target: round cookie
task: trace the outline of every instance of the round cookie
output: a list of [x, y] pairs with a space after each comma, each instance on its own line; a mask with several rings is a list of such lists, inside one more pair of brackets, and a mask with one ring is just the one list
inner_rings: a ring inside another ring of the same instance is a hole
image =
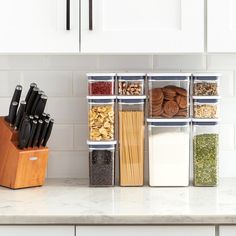
[[184, 109], [187, 108], [187, 97], [179, 95], [176, 97], [176, 101], [179, 106], [180, 109]]
[[187, 90], [183, 88], [179, 87], [176, 87], [175, 89], [176, 93], [185, 97], [187, 96]]
[[178, 113], [179, 109], [179, 108], [178, 104], [174, 101], [167, 101], [164, 105], [163, 109], [165, 114], [168, 116], [172, 117], [176, 115]]
[[162, 90], [165, 98], [166, 97], [175, 97], [176, 96], [176, 92], [175, 88], [169, 87], [166, 87], [162, 88]]

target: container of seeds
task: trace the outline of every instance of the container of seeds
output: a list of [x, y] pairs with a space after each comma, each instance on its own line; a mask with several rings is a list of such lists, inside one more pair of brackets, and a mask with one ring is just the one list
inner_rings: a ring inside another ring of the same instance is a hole
[[146, 74], [142, 73], [119, 73], [118, 75], [117, 73], [118, 87], [118, 95], [129, 96], [134, 96], [145, 95], [145, 89], [144, 91]]
[[219, 118], [219, 101], [218, 97], [216, 97], [209, 99], [206, 97], [193, 97], [193, 118], [202, 119], [215, 119]]
[[218, 183], [218, 168], [219, 146], [219, 126], [217, 120], [205, 120], [193, 119], [193, 155], [194, 185], [197, 186], [216, 186]]
[[198, 74], [193, 74], [193, 96], [210, 96], [208, 97], [214, 96], [218, 96], [219, 94], [219, 85], [220, 77], [221, 75], [217, 73], [196, 73]]
[[94, 141], [109, 141], [114, 140], [114, 131], [115, 115], [114, 117], [115, 96], [87, 96], [89, 108], [88, 115], [89, 136], [89, 140]]
[[116, 141], [104, 142], [96, 142], [88, 141], [87, 143], [89, 147], [89, 180], [90, 186], [95, 187], [103, 187], [114, 186], [115, 184], [115, 149]]

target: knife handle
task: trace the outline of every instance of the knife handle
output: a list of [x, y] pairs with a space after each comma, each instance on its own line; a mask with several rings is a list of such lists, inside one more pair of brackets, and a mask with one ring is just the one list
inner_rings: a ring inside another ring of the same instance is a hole
[[50, 137], [54, 123], [54, 119], [51, 119], [48, 126], [47, 131], [44, 138], [43, 142], [43, 146], [45, 147]]
[[41, 131], [43, 123], [43, 121], [42, 120], [38, 120], [38, 122], [34, 138], [33, 137], [33, 142], [31, 147], [33, 147], [37, 145], [38, 141]]
[[25, 101], [21, 101], [20, 106], [18, 110], [14, 125], [14, 129], [16, 130], [18, 129], [22, 119], [23, 115], [25, 111], [26, 103]]
[[41, 95], [42, 95], [46, 94], [41, 90], [37, 92], [39, 93], [37, 94], [31, 109], [31, 112], [29, 113], [34, 114], [38, 103], [41, 97]]
[[22, 90], [22, 86], [21, 85], [17, 85], [14, 92], [11, 102], [11, 105], [14, 101], [15, 102], [19, 103], [21, 95]]
[[49, 120], [47, 119], [43, 122], [42, 131], [41, 129], [40, 135], [38, 141], [38, 147], [40, 147], [42, 143], [42, 141], [43, 141], [47, 131], [47, 128], [49, 124]]
[[28, 142], [30, 135], [31, 127], [30, 120], [26, 117], [23, 121], [20, 131], [19, 136], [19, 147], [20, 149], [24, 149]]
[[28, 143], [26, 146], [27, 147], [32, 147], [33, 143], [33, 140], [37, 126], [37, 123], [39, 123], [35, 120], [33, 120], [31, 125], [31, 129], [30, 136]]
[[44, 111], [44, 114], [43, 112], [40, 119], [44, 121], [46, 118], [47, 120], [47, 115]]
[[18, 106], [18, 102], [12, 102], [11, 106], [10, 104], [10, 109], [8, 117], [10, 125], [11, 126], [13, 126], [14, 122], [15, 122], [16, 114]]
[[31, 82], [30, 87], [27, 94], [25, 100], [27, 104], [28, 102], [30, 97], [33, 90], [33, 88], [37, 87], [37, 84], [36, 83], [32, 83]]
[[34, 115], [36, 115], [41, 116], [43, 114], [47, 101], [48, 97], [45, 95], [41, 95], [40, 99], [35, 110]]
[[34, 88], [33, 88], [32, 92], [28, 101], [26, 108], [26, 113], [27, 115], [31, 115], [31, 112], [32, 106], [38, 93], [39, 89], [36, 87]]

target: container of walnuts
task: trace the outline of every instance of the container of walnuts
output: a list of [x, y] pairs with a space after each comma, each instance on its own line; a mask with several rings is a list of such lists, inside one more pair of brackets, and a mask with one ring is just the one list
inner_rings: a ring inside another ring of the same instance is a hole
[[148, 83], [149, 105], [149, 118], [165, 118], [169, 119], [176, 118], [174, 119], [181, 118], [189, 118], [189, 90], [190, 78], [191, 74], [187, 73], [152, 73], [148, 75]]
[[89, 136], [89, 140], [94, 141], [109, 141], [114, 140], [114, 136], [115, 116], [115, 101], [116, 97], [114, 96], [89, 96], [87, 97], [88, 101], [88, 116]]

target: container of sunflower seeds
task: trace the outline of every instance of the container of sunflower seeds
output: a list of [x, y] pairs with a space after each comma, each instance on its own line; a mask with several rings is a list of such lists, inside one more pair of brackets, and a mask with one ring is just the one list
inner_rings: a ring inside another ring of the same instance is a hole
[[218, 169], [219, 147], [219, 127], [217, 119], [213, 121], [211, 120], [203, 120], [193, 119], [193, 155], [194, 185], [197, 186], [216, 186], [218, 183]]
[[220, 77], [221, 75], [217, 73], [196, 73], [198, 74], [193, 74], [193, 96], [218, 96], [219, 94], [219, 83]]
[[88, 141], [87, 143], [89, 147], [89, 182], [91, 187], [103, 187], [114, 186], [115, 182], [115, 149], [116, 141], [104, 142], [96, 142]]
[[109, 141], [114, 140], [114, 130], [115, 116], [114, 112], [115, 108], [115, 96], [87, 96], [89, 108], [88, 115], [89, 136], [89, 140], [94, 141]]

